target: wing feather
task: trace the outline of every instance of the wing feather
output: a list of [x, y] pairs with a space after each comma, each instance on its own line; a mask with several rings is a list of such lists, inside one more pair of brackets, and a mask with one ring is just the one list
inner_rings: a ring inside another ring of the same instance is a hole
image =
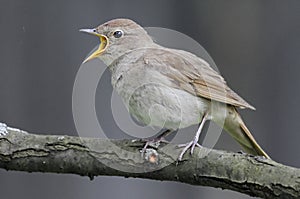
[[255, 108], [248, 103], [242, 98], [227, 86], [226, 82], [222, 76], [219, 73], [212, 69], [208, 63], [202, 59], [188, 52], [180, 50], [163, 48], [159, 49], [156, 48], [154, 52], [152, 48], [142, 54], [144, 54], [143, 59], [144, 63], [150, 67], [153, 67], [169, 78], [172, 87], [184, 90], [194, 95], [200, 96], [208, 99], [232, 105], [241, 108], [249, 108], [255, 110]]

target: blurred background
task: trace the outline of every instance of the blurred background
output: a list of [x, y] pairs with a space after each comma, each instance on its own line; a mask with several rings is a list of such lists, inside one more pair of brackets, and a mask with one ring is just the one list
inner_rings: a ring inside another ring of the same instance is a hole
[[[179, 31], [191, 37], [200, 43], [212, 57], [231, 88], [256, 107], [256, 111], [244, 110], [240, 111], [246, 123], [260, 144], [275, 161], [300, 168], [300, 160], [298, 154], [300, 150], [299, 116], [300, 112], [299, 102], [300, 70], [300, 30], [299, 26], [300, 16], [300, 1], [294, 0], [281, 1], [277, 0], [262, 1], [258, 0], [245, 1], [233, 0], [206, 1], [194, 0], [187, 1], [163, 0], [140, 1], [136, 0], [81, 0], [48, 1], [36, 0], [0, 0], [0, 57], [2, 61], [0, 68], [0, 122], [35, 133], [77, 135], [72, 114], [72, 90], [76, 74], [84, 58], [98, 43], [98, 39], [78, 32], [80, 28], [94, 27], [110, 19], [122, 17], [133, 19], [143, 26], [163, 27]], [[1, 199], [12, 198], [62, 198], [66, 199], [83, 198], [225, 198], [251, 198], [242, 194], [208, 187], [200, 187], [172, 182], [162, 182], [139, 179], [127, 179], [120, 177], [97, 177], [91, 182], [89, 178], [70, 175], [28, 173], [0, 170]], [[215, 148], [239, 152], [239, 146], [226, 134], [222, 134]], [[110, 76], [108, 71], [101, 81], [97, 95], [104, 96], [111, 93]], [[110, 107], [109, 98], [96, 105], [102, 118], [106, 117], [105, 107]], [[113, 121], [108, 119], [104, 121], [105, 129], [111, 132], [119, 131]]]

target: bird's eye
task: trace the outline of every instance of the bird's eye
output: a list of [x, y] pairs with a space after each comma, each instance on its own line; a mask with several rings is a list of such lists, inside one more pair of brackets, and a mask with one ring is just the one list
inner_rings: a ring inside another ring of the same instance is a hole
[[119, 38], [123, 36], [123, 31], [119, 30], [115, 30], [117, 31], [113, 32], [113, 36], [116, 38]]

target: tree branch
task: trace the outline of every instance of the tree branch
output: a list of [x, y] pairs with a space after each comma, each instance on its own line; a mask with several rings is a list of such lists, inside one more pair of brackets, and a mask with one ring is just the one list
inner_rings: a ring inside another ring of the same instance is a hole
[[246, 154], [232, 153], [216, 150], [210, 150], [206, 148], [196, 149], [194, 156], [186, 155], [185, 160], [177, 163], [176, 159], [180, 151], [175, 145], [171, 144], [160, 146], [158, 150], [148, 149], [143, 157], [139, 151], [143, 145], [141, 141], [123, 140], [112, 140], [104, 139], [84, 138], [68, 136], [56, 136], [29, 134], [24, 131], [8, 127], [0, 122], [0, 168], [8, 170], [14, 170], [32, 172], [70, 173], [85, 176], [89, 176], [92, 180], [94, 176], [104, 175], [143, 178], [165, 181], [176, 181], [189, 184], [216, 187], [233, 190], [253, 196], [265, 198], [300, 198], [300, 169], [289, 167], [261, 157], [254, 157]]

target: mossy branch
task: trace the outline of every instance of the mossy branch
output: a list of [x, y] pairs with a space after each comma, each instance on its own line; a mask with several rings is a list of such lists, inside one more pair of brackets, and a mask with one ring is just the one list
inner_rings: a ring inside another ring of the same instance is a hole
[[261, 157], [255, 157], [245, 154], [233, 153], [217, 150], [210, 150], [206, 148], [197, 149], [192, 157], [187, 154], [183, 162], [177, 162], [176, 159], [180, 151], [175, 145], [171, 144], [159, 147], [159, 150], [149, 149], [143, 157], [139, 151], [143, 145], [141, 141], [123, 140], [116, 140], [85, 138], [66, 136], [43, 135], [29, 134], [24, 131], [8, 127], [0, 122], [0, 169], [35, 172], [70, 173], [93, 178], [100, 175], [142, 178], [164, 181], [176, 181], [189, 184], [216, 187], [224, 189], [228, 189], [254, 196], [265, 198], [300, 198], [300, 169], [289, 167]]

